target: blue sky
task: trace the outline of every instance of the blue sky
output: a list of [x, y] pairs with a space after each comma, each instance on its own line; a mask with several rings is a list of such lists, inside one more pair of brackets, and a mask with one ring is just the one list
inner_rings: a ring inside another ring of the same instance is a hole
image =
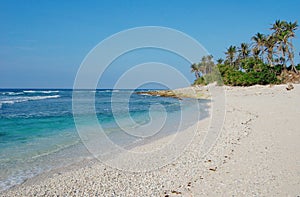
[[[69, 88], [73, 86], [73, 81], [80, 64], [89, 51], [102, 40], [111, 35], [123, 30], [139, 26], [163, 26], [173, 28], [190, 35], [203, 45], [215, 58], [224, 57], [224, 52], [230, 44], [238, 45], [242, 42], [250, 42], [250, 38], [257, 32], [269, 33], [270, 24], [277, 19], [292, 21], [300, 20], [300, 0], [288, 1], [261, 0], [253, 1], [195, 1], [139, 0], [128, 0], [116, 1], [112, 0], [92, 1], [70, 1], [54, 0], [50, 1], [10, 0], [0, 0], [0, 88]], [[189, 73], [190, 68], [187, 62], [177, 61], [173, 66], [181, 69], [191, 82], [194, 76]], [[112, 69], [112, 73], [108, 73], [103, 87], [110, 88], [113, 84], [113, 74], [118, 69]], [[300, 40], [299, 35], [294, 41], [296, 52], [296, 63], [299, 63]], [[127, 64], [130, 64], [130, 58], [134, 59], [141, 56], [135, 56], [127, 57]], [[145, 55], [143, 60], [148, 61]]]

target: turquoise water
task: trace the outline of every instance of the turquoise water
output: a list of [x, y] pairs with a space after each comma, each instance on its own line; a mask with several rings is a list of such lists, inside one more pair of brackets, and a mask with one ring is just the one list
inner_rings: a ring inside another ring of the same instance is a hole
[[[0, 92], [0, 191], [4, 190], [14, 185], [22, 183], [26, 179], [41, 173], [55, 168], [62, 167], [92, 156], [83, 145], [75, 127], [72, 110], [72, 90], [32, 90], [10, 89], [2, 89]], [[119, 117], [125, 116], [128, 109], [133, 120], [139, 125], [147, 124], [150, 120], [149, 111], [150, 106], [159, 104], [164, 107], [168, 115], [164, 135], [172, 132], [179, 124], [182, 110], [189, 110], [191, 115], [184, 123], [186, 127], [194, 123], [201, 118], [207, 116], [207, 103], [196, 100], [189, 99], [179, 100], [173, 98], [153, 97], [154, 96], [132, 94], [127, 90], [105, 90], [89, 91], [78, 91], [81, 95], [83, 103], [82, 109], [78, 115], [83, 119], [82, 124], [91, 127], [90, 120], [92, 116], [90, 109], [85, 108], [84, 102], [90, 98], [87, 96], [95, 95], [95, 106], [97, 118], [107, 134], [115, 143], [124, 146], [130, 145], [141, 139], [126, 135], [118, 125], [115, 120], [111, 105], [111, 97], [113, 92], [115, 98], [114, 103], [116, 107], [115, 114]], [[158, 108], [155, 114], [159, 116], [161, 108]], [[200, 104], [201, 111], [195, 106]], [[130, 94], [128, 102], [125, 98]], [[129, 123], [126, 127], [132, 127]]]

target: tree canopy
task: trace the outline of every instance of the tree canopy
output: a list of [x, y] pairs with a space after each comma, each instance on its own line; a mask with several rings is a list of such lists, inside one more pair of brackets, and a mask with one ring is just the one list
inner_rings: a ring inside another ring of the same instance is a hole
[[193, 72], [195, 72], [196, 79], [194, 84], [206, 84], [215, 81], [219, 83], [223, 82], [226, 85], [235, 85], [246, 86], [258, 84], [274, 84], [286, 82], [286, 75], [296, 75], [300, 77], [299, 71], [300, 65], [295, 65], [294, 60], [294, 47], [292, 42], [295, 37], [298, 26], [297, 22], [290, 22], [277, 20], [270, 26], [271, 34], [256, 33], [251, 39], [252, 43], [241, 43], [240, 46], [236, 46], [232, 45], [228, 47], [225, 53], [226, 59], [219, 58], [216, 64], [214, 63], [212, 55], [202, 57], [201, 61], [198, 63], [194, 63], [191, 67]]

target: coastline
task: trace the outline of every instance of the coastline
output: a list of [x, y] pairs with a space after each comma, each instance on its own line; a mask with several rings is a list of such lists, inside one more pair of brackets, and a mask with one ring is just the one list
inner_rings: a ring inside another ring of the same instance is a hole
[[[286, 91], [286, 84], [277, 86], [225, 87], [226, 95], [226, 119], [220, 137], [210, 152], [204, 158], [199, 153], [198, 148], [201, 144], [209, 126], [209, 119], [207, 118], [198, 122], [198, 131], [192, 142], [180, 156], [169, 164], [154, 171], [137, 173], [121, 171], [107, 166], [93, 159], [88, 162], [84, 161], [78, 164], [48, 172], [28, 180], [24, 183], [1, 193], [1, 196], [64, 195], [80, 195], [119, 196], [144, 195], [167, 196], [182, 195], [186, 196], [217, 195], [299, 195], [300, 182], [299, 178], [300, 172], [300, 155], [296, 153], [300, 148], [298, 141], [300, 137], [297, 124], [299, 116], [300, 85], [295, 85], [294, 90]], [[167, 136], [141, 146], [134, 147], [133, 150], [148, 150], [163, 145], [173, 136]], [[184, 131], [177, 134], [184, 136]]]
[[140, 91], [135, 93], [137, 94], [144, 95], [157, 96], [166, 97], [170, 97], [180, 99], [186, 98], [203, 99], [210, 99], [209, 86], [193, 86], [191, 87], [181, 88], [173, 90], [167, 90], [149, 91]]

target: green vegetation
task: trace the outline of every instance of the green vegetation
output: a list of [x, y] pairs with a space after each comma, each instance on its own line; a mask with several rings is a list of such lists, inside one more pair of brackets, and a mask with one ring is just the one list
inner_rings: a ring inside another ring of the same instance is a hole
[[[226, 59], [218, 59], [216, 65], [213, 61], [213, 56], [204, 56], [199, 63], [195, 63], [191, 65], [191, 71], [195, 73], [196, 80], [195, 80], [194, 84], [200, 84], [205, 85], [209, 83], [216, 82], [220, 84], [224, 83], [225, 85], [238, 86], [249, 86], [257, 84], [265, 85], [268, 84], [278, 84], [286, 81], [285, 77], [288, 73], [294, 75], [299, 75], [300, 63], [296, 66], [294, 63], [294, 48], [291, 40], [295, 37], [295, 32], [298, 27], [297, 22], [289, 22], [277, 20], [270, 29], [272, 31], [270, 35], [265, 35], [261, 33], [256, 34], [250, 39], [253, 41], [251, 44], [243, 43], [238, 47], [233, 45], [229, 47], [225, 53]], [[286, 66], [288, 62], [290, 65]]]

